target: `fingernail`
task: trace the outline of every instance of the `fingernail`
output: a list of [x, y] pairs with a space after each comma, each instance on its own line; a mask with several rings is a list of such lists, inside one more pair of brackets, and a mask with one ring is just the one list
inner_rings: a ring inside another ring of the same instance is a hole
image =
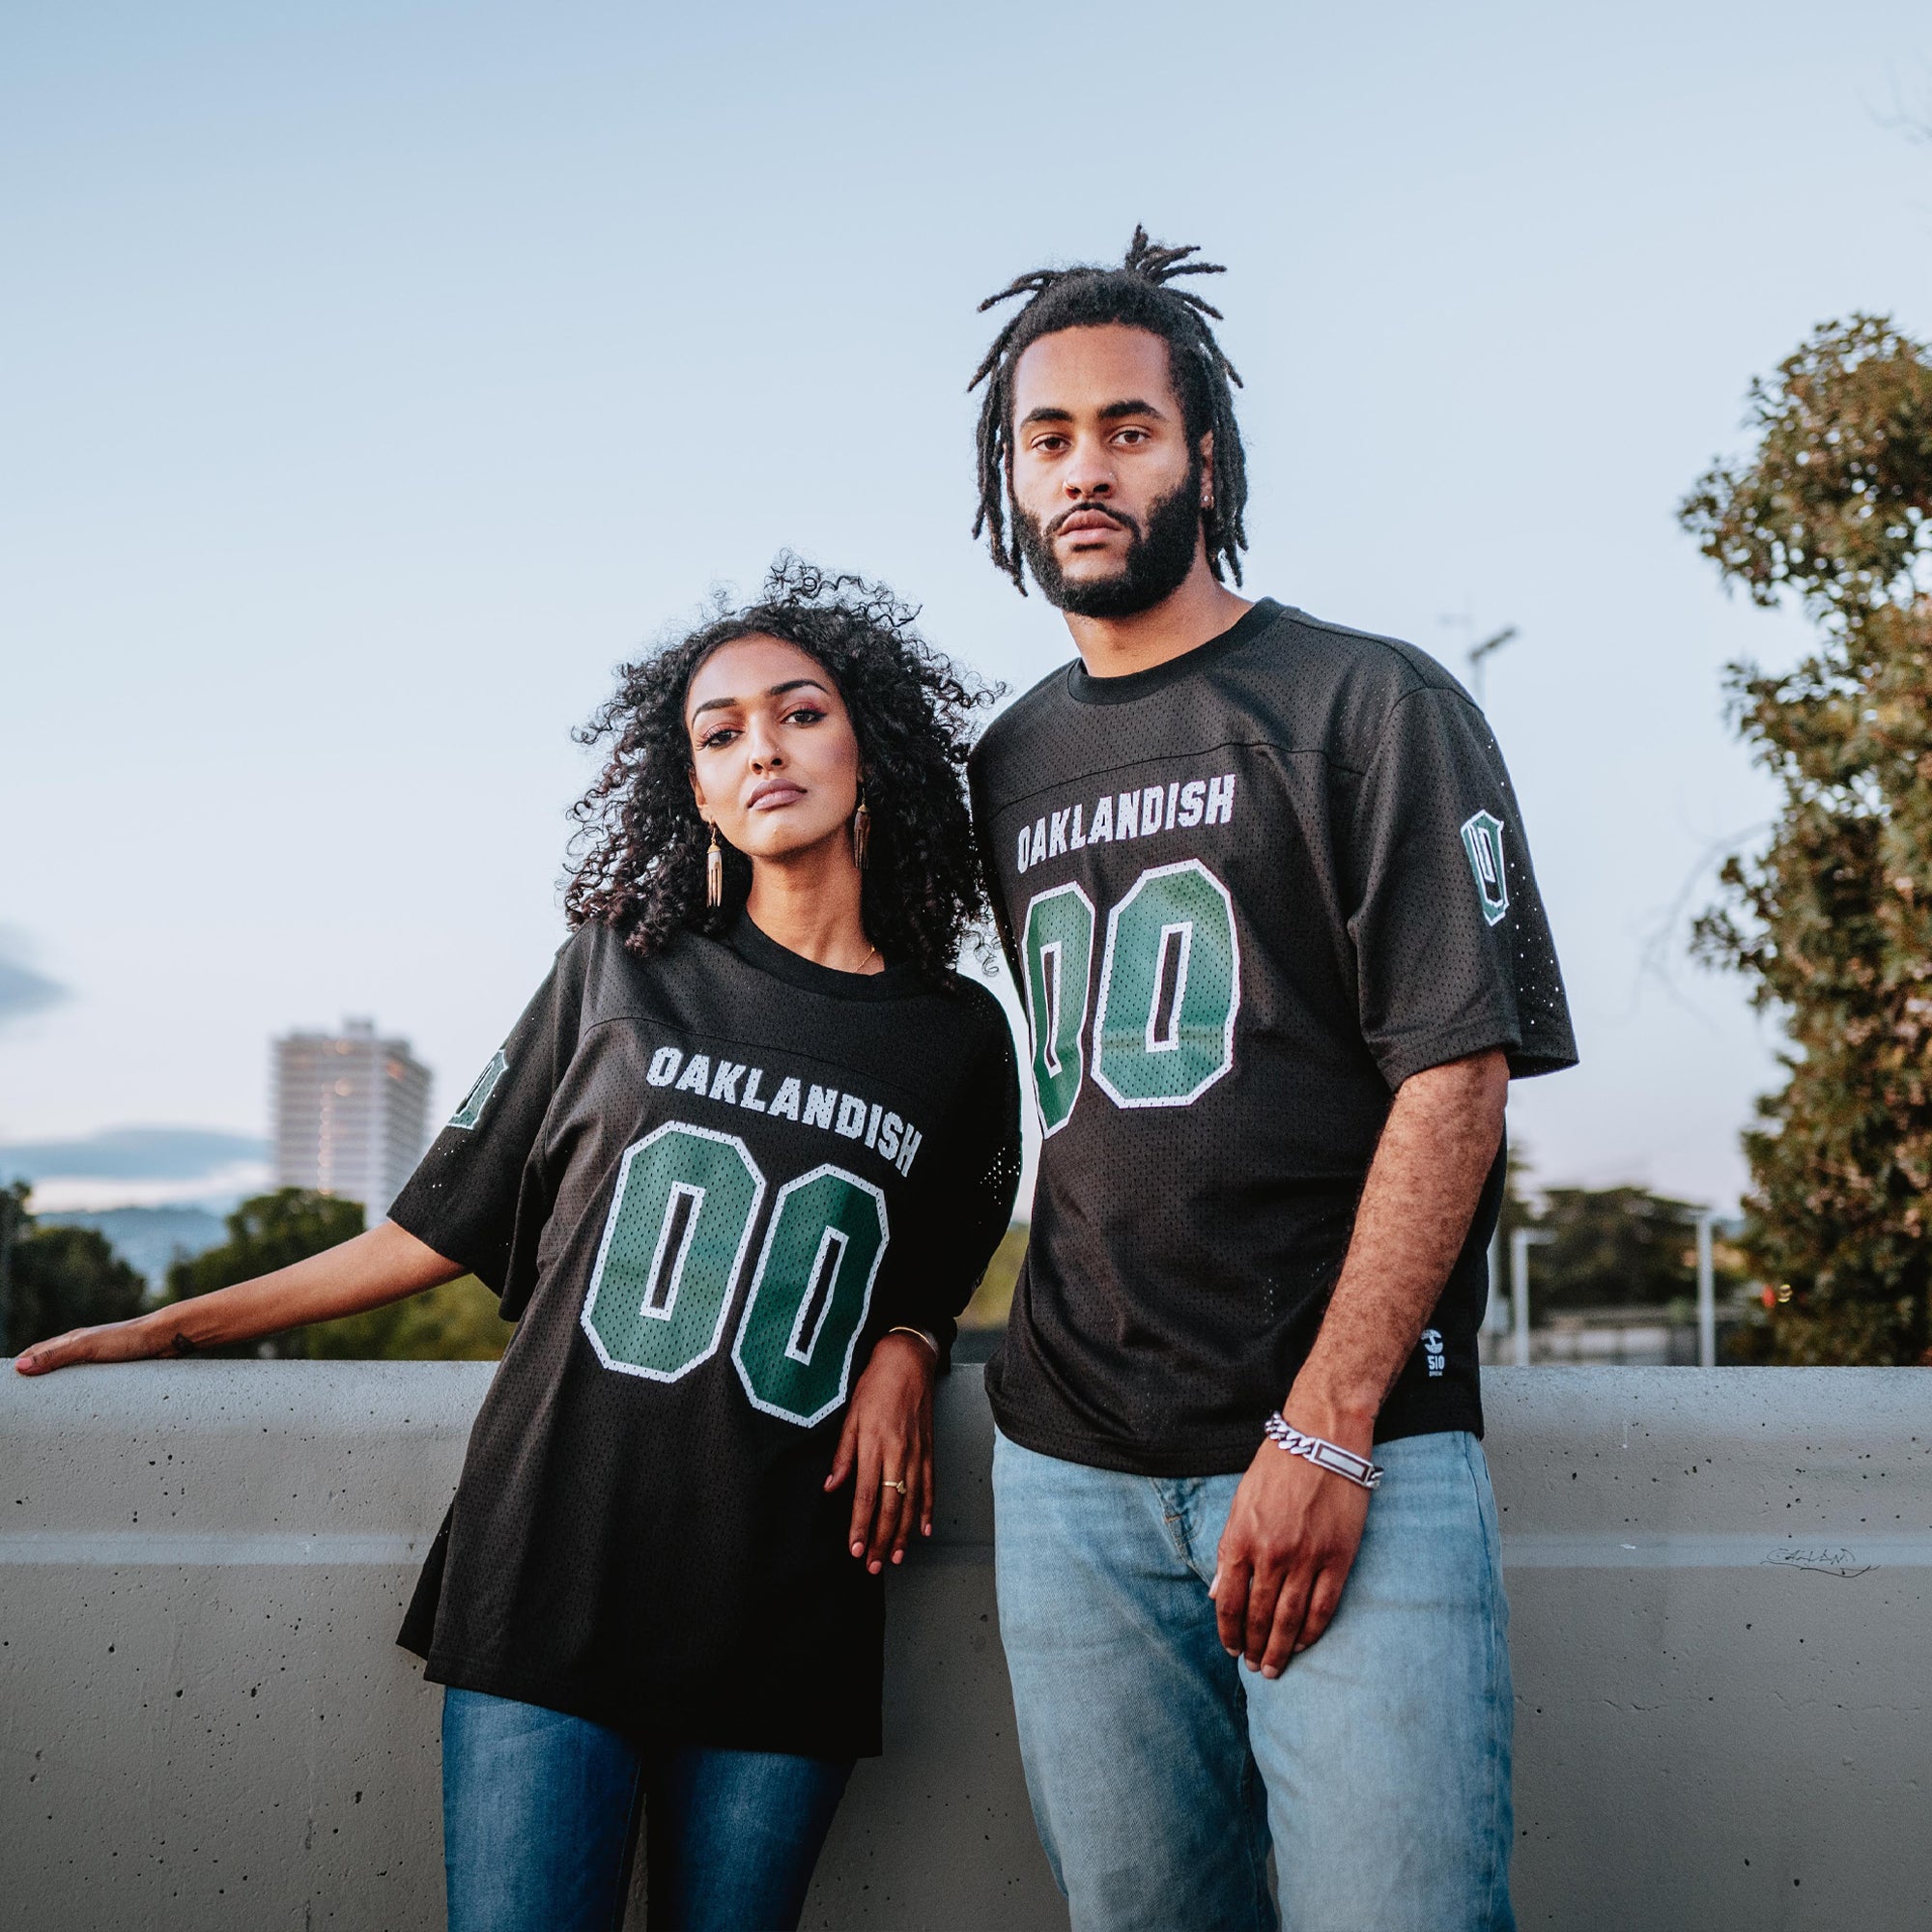
[[927, 1537], [932, 1536], [932, 1524], [928, 1521], [922, 1525], [922, 1534]]
[[856, 1558], [861, 1557], [864, 1553], [864, 1544], [856, 1541], [851, 1547], [851, 1555]]
[[1280, 1666], [1274, 1665], [1264, 1666], [1262, 1672], [1264, 1679], [1272, 1680], [1280, 1676]]
[[877, 1575], [882, 1574], [883, 1565], [875, 1559], [871, 1561], [868, 1567], [870, 1574]]
[[895, 1549], [892, 1560], [895, 1565], [903, 1562], [903, 1549]]

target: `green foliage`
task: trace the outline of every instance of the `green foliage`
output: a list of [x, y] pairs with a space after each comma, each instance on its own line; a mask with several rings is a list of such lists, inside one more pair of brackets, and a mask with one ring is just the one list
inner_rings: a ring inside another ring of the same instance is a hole
[[1536, 1312], [1626, 1306], [1659, 1308], [1695, 1295], [1695, 1207], [1632, 1185], [1594, 1190], [1571, 1187], [1546, 1189], [1544, 1209], [1535, 1224], [1553, 1238], [1536, 1250], [1534, 1265]]
[[298, 1331], [301, 1353], [313, 1359], [461, 1360], [499, 1359], [516, 1326], [499, 1318], [497, 1295], [473, 1276], [466, 1276], [383, 1307]]
[[140, 1312], [146, 1285], [139, 1272], [119, 1259], [105, 1238], [96, 1231], [70, 1227], [36, 1228], [27, 1208], [28, 1189], [18, 1182], [5, 1191], [0, 1206], [0, 1241], [5, 1243], [4, 1268], [7, 1291], [5, 1334], [0, 1334], [0, 1352], [13, 1353], [71, 1328], [123, 1320]]
[[[358, 1315], [280, 1333], [214, 1351], [230, 1355], [306, 1359], [497, 1359], [515, 1328], [497, 1316], [496, 1296], [471, 1275]], [[227, 1220], [228, 1242], [170, 1267], [164, 1300], [177, 1301], [257, 1277], [337, 1245], [364, 1231], [364, 1213], [360, 1205], [301, 1189], [285, 1188], [244, 1201]]]
[[1014, 1221], [1003, 1236], [973, 1297], [959, 1319], [961, 1329], [1003, 1329], [1007, 1322], [1030, 1232], [1028, 1222]]
[[172, 1264], [168, 1271], [163, 1301], [174, 1302], [251, 1279], [329, 1249], [364, 1232], [364, 1211], [359, 1204], [295, 1187], [288, 1187], [245, 1200], [226, 1219], [229, 1237], [226, 1243]]
[[1748, 465], [1712, 469], [1682, 507], [1681, 519], [1723, 574], [1764, 606], [1794, 593], [1820, 628], [1816, 651], [1781, 677], [1733, 666], [1729, 680], [1742, 732], [1783, 793], [1769, 849], [1724, 867], [1725, 900], [1697, 923], [1698, 954], [1750, 976], [1755, 1003], [1780, 1014], [1792, 1043], [1786, 1086], [1758, 1104], [1764, 1125], [1745, 1137], [1753, 1179], [1742, 1245], [1753, 1268], [1792, 1293], [1771, 1309], [1764, 1360], [1891, 1364], [1926, 1360], [1932, 1338], [1927, 1239], [1932, 1179], [1932, 608], [1925, 576], [1932, 548], [1932, 354], [1878, 318], [1827, 326], [1750, 394], [1758, 446]]
[[[286, 1187], [243, 1201], [226, 1219], [229, 1240], [197, 1256], [176, 1262], [168, 1270], [162, 1302], [174, 1302], [244, 1282], [320, 1253], [364, 1232], [364, 1212], [359, 1204], [295, 1187]], [[305, 1358], [313, 1355], [314, 1329], [295, 1329], [209, 1350], [215, 1355]]]

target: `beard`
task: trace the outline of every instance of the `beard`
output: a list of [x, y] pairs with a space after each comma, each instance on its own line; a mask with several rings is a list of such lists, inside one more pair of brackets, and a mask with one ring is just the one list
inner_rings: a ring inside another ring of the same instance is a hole
[[[1049, 602], [1067, 613], [1107, 620], [1134, 615], [1160, 603], [1181, 585], [1192, 567], [1202, 530], [1201, 487], [1204, 466], [1197, 454], [1180, 485], [1149, 508], [1145, 528], [1113, 502], [1070, 505], [1045, 526], [1015, 502], [1013, 506], [1014, 534], [1021, 554]], [[1068, 582], [1054, 553], [1053, 537], [1067, 518], [1081, 510], [1100, 509], [1126, 528], [1132, 540], [1121, 567], [1110, 576]]]

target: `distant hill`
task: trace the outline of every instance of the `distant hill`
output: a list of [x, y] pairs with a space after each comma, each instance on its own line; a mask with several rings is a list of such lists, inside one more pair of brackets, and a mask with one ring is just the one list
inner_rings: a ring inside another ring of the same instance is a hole
[[222, 1243], [228, 1237], [224, 1220], [205, 1208], [190, 1206], [128, 1207], [99, 1210], [69, 1210], [34, 1215], [38, 1226], [70, 1226], [99, 1230], [118, 1255], [146, 1278], [152, 1291], [162, 1288], [168, 1266], [178, 1256], [194, 1256]]

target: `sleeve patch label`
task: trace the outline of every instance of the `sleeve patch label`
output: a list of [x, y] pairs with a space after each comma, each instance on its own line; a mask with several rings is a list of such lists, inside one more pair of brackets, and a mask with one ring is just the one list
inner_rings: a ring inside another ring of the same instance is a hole
[[1494, 927], [1509, 911], [1509, 895], [1503, 856], [1503, 823], [1486, 809], [1471, 815], [1461, 827], [1461, 837], [1472, 869], [1486, 923]]
[[474, 1128], [489, 1098], [507, 1069], [507, 1060], [503, 1051], [498, 1049], [477, 1079], [459, 1108], [446, 1124], [451, 1128], [469, 1130]]

